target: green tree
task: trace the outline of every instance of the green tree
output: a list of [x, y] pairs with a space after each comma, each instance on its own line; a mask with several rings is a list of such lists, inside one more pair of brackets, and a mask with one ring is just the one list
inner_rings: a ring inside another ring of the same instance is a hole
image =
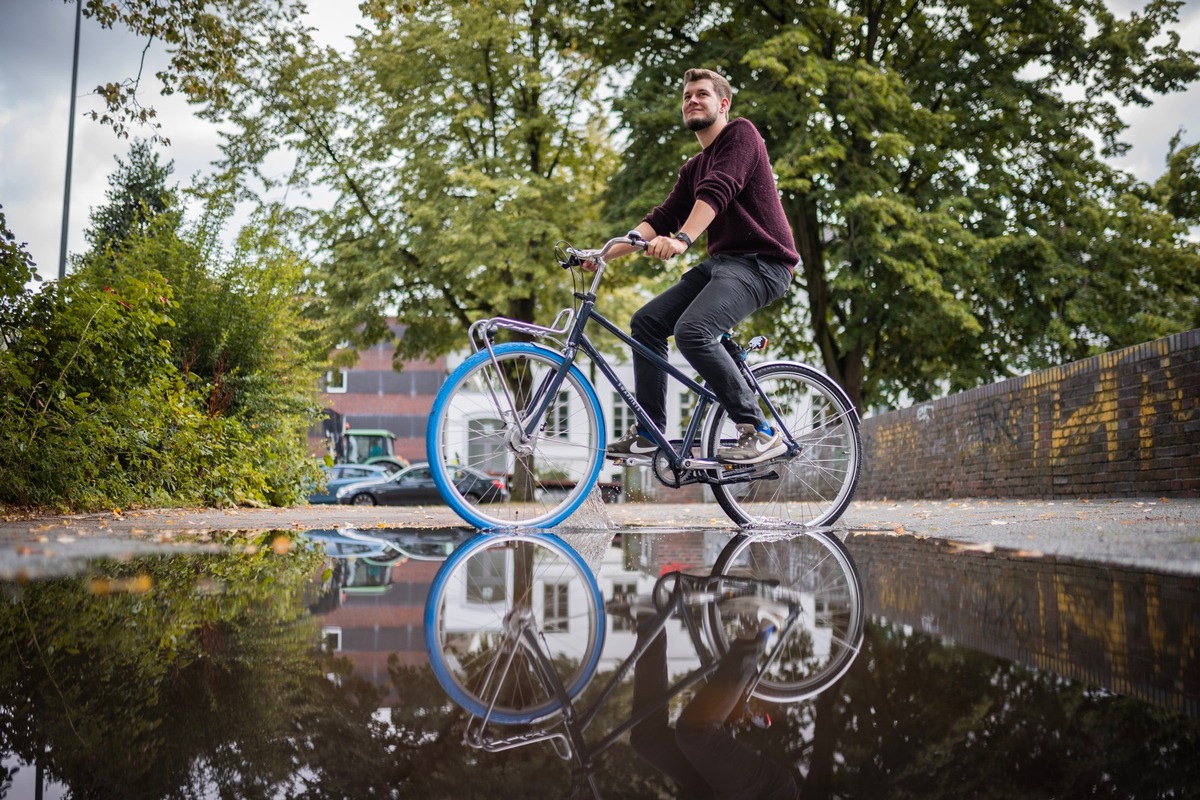
[[109, 178], [109, 188], [106, 193], [107, 203], [93, 211], [85, 237], [93, 252], [103, 252], [112, 248], [119, 248], [135, 234], [145, 233], [152, 219], [161, 214], [169, 214], [176, 225], [183, 219], [177, 189], [166, 184], [173, 171], [173, 162], [161, 164], [157, 153], [148, 141], [138, 140], [131, 145], [128, 163], [116, 158], [118, 168]]
[[[682, 159], [695, 150], [694, 138], [679, 128], [677, 99], [683, 68], [702, 65], [722, 69], [740, 89], [732, 110], [755, 121], [767, 142], [802, 259], [789, 303], [774, 315], [776, 341], [789, 353], [815, 355], [856, 401], [875, 404], [970, 387], [1019, 370], [1044, 367], [1195, 326], [1200, 257], [1179, 208], [1189, 195], [1152, 190], [1103, 160], [1123, 152], [1118, 104], [1148, 104], [1152, 94], [1178, 91], [1200, 74], [1196, 54], [1182, 49], [1170, 26], [1178, 20], [1179, 1], [1157, 0], [1120, 20], [1099, 0], [1064, 5], [1051, 0], [904, 2], [697, 4], [681, 0], [654, 5], [620, 1], [604, 6], [598, 29], [611, 33], [603, 49], [609, 62], [633, 77], [618, 106], [629, 135], [623, 171], [615, 182], [611, 214], [629, 220], [666, 194]], [[1192, 154], [1181, 148], [1174, 163], [1181, 180]]]
[[312, 395], [330, 342], [309, 315], [308, 263], [288, 245], [277, 220], [264, 216], [243, 231], [233, 252], [225, 253], [218, 240], [228, 207], [214, 206], [198, 226], [184, 224], [165, 168], [139, 143], [114, 177], [109, 204], [97, 210], [89, 233], [97, 248], [76, 258], [73, 273], [35, 294], [24, 291], [0, 303], [0, 326], [6, 342], [0, 358], [0, 502], [85, 509], [178, 504], [288, 504], [301, 499], [318, 472], [307, 455], [306, 431], [318, 413]]
[[331, 208], [310, 212], [307, 234], [323, 261], [323, 288], [337, 329], [359, 344], [388, 337], [387, 318], [394, 315], [406, 330], [397, 347], [397, 362], [463, 347], [465, 327], [479, 317], [501, 315], [529, 321], [551, 315], [570, 297], [551, 253], [558, 238], [593, 236], [598, 194], [613, 163], [599, 104], [600, 66], [582, 46], [586, 33], [578, 6], [491, 0], [479, 3], [366, 3], [368, 25], [355, 38], [351, 54], [317, 48], [306, 33], [297, 33], [273, 59], [246, 65], [243, 88], [225, 104], [209, 104], [203, 113], [235, 126], [224, 163], [230, 176], [247, 180], [272, 150], [285, 145], [296, 158], [296, 170], [285, 180], [302, 189], [318, 186], [335, 194]]
[[18, 334], [20, 326], [18, 315], [27, 301], [27, 285], [37, 278], [35, 263], [24, 242], [18, 243], [15, 234], [8, 229], [6, 218], [0, 205], [0, 361], [6, 358], [7, 346]]

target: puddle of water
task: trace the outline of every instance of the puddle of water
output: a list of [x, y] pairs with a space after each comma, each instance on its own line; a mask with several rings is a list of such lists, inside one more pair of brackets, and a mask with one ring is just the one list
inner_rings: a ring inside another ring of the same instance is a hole
[[[428, 668], [422, 621], [426, 595], [445, 554], [472, 535], [469, 531], [339, 531], [312, 533], [339, 558], [315, 556], [289, 536], [284, 547], [273, 537], [222, 553], [142, 556], [121, 562], [96, 560], [71, 577], [0, 585], [0, 785], [23, 797], [38, 764], [51, 797], [293, 796], [400, 797], [562, 797], [570, 794], [571, 769], [545, 744], [492, 754], [471, 750], [461, 743], [465, 715], [450, 702]], [[1200, 639], [1200, 588], [1194, 580], [1051, 560], [949, 552], [916, 540], [850, 537], [869, 612], [862, 652], [838, 684], [812, 700], [773, 708], [770, 730], [747, 729], [740, 740], [794, 771], [803, 797], [1195, 797], [1200, 786], [1197, 643]], [[663, 568], [711, 565], [728, 533], [623, 533], [619, 547], [605, 545], [595, 567], [604, 594], [645, 590]], [[602, 756], [600, 781], [606, 797], [634, 798], [672, 796], [662, 777], [620, 742]], [[610, 617], [602, 673], [626, 654], [634, 639], [628, 625]], [[627, 683], [593, 727], [601, 733], [629, 713]], [[672, 671], [688, 669], [686, 653], [671, 649]]]

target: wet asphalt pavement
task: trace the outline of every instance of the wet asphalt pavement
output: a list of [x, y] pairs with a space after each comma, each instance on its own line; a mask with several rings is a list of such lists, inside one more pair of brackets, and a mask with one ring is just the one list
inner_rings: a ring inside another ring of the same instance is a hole
[[[1200, 576], [1200, 498], [1124, 498], [1120, 499], [1014, 500], [970, 499], [947, 500], [855, 501], [834, 528], [855, 535], [907, 536], [947, 540], [965, 551], [1009, 551], [1027, 558], [1064, 558]], [[399, 507], [304, 506], [291, 508], [119, 510], [97, 514], [38, 516], [11, 514], [0, 519], [0, 578], [55, 574], [70, 570], [72, 562], [100, 556], [124, 557], [163, 549], [210, 548], [205, 536], [215, 531], [231, 531], [404, 528], [409, 529], [464, 528], [464, 523], [445, 506]], [[603, 506], [607, 518], [576, 515], [564, 529], [657, 530], [735, 529], [716, 504], [621, 503]]]

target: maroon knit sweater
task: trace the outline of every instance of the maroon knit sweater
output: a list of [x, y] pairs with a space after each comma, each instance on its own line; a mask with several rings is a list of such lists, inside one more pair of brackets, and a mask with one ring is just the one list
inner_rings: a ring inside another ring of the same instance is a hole
[[659, 236], [680, 230], [697, 200], [703, 200], [716, 211], [716, 217], [708, 228], [708, 252], [713, 255], [754, 253], [792, 268], [800, 261], [791, 231], [779, 197], [764, 141], [754, 125], [747, 118], [738, 118], [729, 122], [711, 144], [683, 165], [676, 183], [666, 200], [646, 216], [645, 220]]

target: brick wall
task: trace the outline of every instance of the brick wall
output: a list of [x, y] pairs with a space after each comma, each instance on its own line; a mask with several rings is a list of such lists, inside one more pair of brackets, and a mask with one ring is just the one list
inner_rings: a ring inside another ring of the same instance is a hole
[[1199, 329], [866, 419], [861, 426], [866, 459], [856, 497], [862, 499], [883, 498], [1105, 496], [1200, 496], [1200, 333]]

